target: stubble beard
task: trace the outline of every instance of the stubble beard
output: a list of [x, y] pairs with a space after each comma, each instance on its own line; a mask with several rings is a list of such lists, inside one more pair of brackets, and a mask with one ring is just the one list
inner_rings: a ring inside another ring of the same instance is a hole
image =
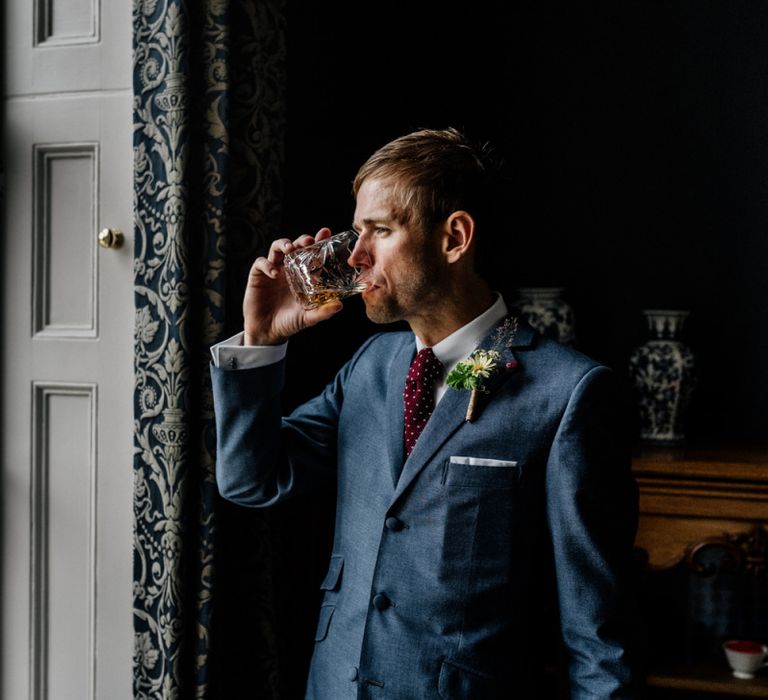
[[430, 308], [439, 295], [440, 283], [443, 276], [437, 260], [422, 249], [413, 260], [408, 274], [402, 276], [395, 289], [375, 303], [366, 300], [366, 316], [375, 324], [386, 324], [405, 320], [417, 313], [422, 316], [425, 310]]

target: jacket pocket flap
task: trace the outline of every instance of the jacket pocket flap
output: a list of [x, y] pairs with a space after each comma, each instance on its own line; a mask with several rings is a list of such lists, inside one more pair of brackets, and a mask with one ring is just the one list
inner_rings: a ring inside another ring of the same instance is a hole
[[331, 619], [335, 609], [335, 605], [321, 605], [316, 632], [314, 641], [318, 642], [324, 640], [327, 635]]
[[338, 588], [344, 561], [343, 557], [338, 555], [332, 555], [327, 573], [320, 587], [323, 590], [335, 590]]
[[464, 665], [445, 659], [442, 664], [438, 682], [438, 691], [439, 697], [449, 700], [455, 698], [471, 698], [475, 700], [487, 700], [500, 697], [498, 688], [494, 678], [488, 674], [476, 671]]

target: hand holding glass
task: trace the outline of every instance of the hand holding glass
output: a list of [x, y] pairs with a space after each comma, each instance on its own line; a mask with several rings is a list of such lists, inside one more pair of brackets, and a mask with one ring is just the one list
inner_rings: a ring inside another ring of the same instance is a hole
[[364, 291], [367, 285], [364, 275], [365, 271], [349, 265], [348, 260], [359, 238], [359, 234], [353, 230], [347, 230], [328, 238], [287, 254], [284, 259], [284, 269], [289, 286], [292, 292], [304, 308], [310, 309], [335, 300], [339, 300]]

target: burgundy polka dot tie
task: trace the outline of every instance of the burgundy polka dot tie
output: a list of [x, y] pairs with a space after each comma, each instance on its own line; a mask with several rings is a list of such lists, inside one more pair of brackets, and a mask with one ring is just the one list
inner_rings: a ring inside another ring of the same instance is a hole
[[425, 348], [418, 352], [413, 361], [407, 378], [404, 393], [405, 422], [404, 427], [404, 443], [406, 456], [410, 454], [414, 447], [417, 440], [434, 409], [434, 390], [435, 384], [440, 378], [443, 372], [443, 365], [436, 357], [431, 348]]

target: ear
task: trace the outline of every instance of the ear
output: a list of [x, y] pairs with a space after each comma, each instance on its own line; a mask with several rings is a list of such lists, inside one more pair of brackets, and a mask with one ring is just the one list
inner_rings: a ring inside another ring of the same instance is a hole
[[475, 223], [473, 218], [467, 211], [459, 210], [451, 214], [445, 222], [442, 246], [442, 251], [448, 263], [456, 263], [468, 254], [474, 241], [474, 235]]

